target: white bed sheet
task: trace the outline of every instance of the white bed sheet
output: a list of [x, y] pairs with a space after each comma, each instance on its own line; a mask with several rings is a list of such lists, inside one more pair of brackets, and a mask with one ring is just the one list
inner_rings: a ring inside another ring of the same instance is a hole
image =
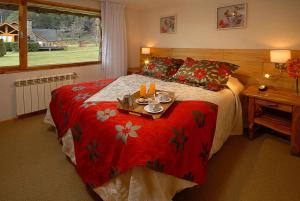
[[[210, 155], [210, 157], [220, 149], [230, 135], [241, 135], [243, 130], [242, 125], [242, 115], [241, 104], [239, 98], [239, 94], [243, 89], [243, 85], [235, 78], [230, 78], [227, 84], [229, 88], [218, 92], [209, 91], [198, 87], [193, 87], [182, 84], [171, 82], [165, 82], [160, 80], [135, 74], [121, 77], [97, 93], [85, 102], [114, 101], [126, 94], [136, 92], [139, 88], [140, 84], [154, 82], [158, 89], [170, 91], [174, 91], [178, 100], [200, 100], [214, 103], [219, 106], [215, 135]], [[198, 184], [161, 173], [142, 167], [136, 167], [131, 170], [111, 180], [102, 186], [93, 190], [105, 201], [171, 201], [173, 196], [178, 192], [186, 188], [191, 187]], [[70, 129], [63, 138], [63, 151], [71, 160], [76, 165], [76, 161], [72, 135]], [[54, 125], [49, 110], [45, 118], [45, 122]]]

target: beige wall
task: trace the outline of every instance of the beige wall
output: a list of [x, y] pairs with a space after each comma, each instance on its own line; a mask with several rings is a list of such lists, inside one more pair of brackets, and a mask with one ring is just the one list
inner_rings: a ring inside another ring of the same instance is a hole
[[[300, 0], [247, 0], [248, 6], [247, 29], [216, 30], [216, 7], [243, 2], [239, 0], [187, 0], [183, 1], [177, 1], [167, 6], [162, 6], [155, 8], [147, 9], [140, 12], [140, 16], [136, 27], [140, 26], [141, 32], [140, 39], [141, 37], [140, 46], [166, 47], [183, 48], [212, 48], [265, 49], [281, 48], [288, 49], [300, 49], [300, 24], [299, 22], [300, 16], [299, 10], [300, 6]], [[159, 34], [159, 17], [173, 14], [177, 14], [178, 25], [176, 34]], [[129, 66], [138, 65], [139, 60], [138, 55], [130, 55], [131, 59]], [[135, 46], [129, 47], [129, 53], [136, 54], [138, 48]], [[134, 35], [129, 35], [129, 38]], [[130, 49], [135, 47], [135, 50]]]
[[142, 42], [141, 33], [141, 28], [140, 30], [141, 24], [140, 17], [141, 15], [139, 10], [131, 9], [127, 8], [126, 11], [126, 24], [127, 32], [128, 58], [128, 66], [131, 67], [138, 67], [139, 65], [138, 59], [140, 52], [141, 40]]

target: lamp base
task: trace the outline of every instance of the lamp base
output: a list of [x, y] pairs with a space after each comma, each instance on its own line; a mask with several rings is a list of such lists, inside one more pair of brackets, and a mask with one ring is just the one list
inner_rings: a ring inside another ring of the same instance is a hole
[[284, 71], [288, 68], [287, 67], [285, 63], [275, 63], [275, 68], [279, 70], [280, 70], [280, 72]]

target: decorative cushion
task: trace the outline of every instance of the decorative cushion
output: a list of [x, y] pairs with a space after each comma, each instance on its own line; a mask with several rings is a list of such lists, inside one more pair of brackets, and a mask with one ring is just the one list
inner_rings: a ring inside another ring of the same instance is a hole
[[176, 59], [169, 57], [152, 57], [149, 59], [149, 63], [144, 65], [144, 66], [142, 74], [145, 75], [162, 79], [168, 79], [172, 77], [178, 70], [183, 63], [184, 61], [181, 59]]
[[178, 82], [195, 86], [201, 86], [213, 91], [218, 91], [225, 87], [229, 77], [234, 71], [238, 69], [237, 65], [225, 62], [214, 61], [202, 60], [195, 60], [191, 58], [187, 58], [182, 67], [178, 71], [172, 78], [172, 80]]

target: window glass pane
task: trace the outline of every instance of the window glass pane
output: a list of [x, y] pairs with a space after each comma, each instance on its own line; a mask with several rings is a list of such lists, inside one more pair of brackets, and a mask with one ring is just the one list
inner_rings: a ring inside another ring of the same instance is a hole
[[19, 14], [18, 7], [17, 5], [5, 4], [1, 4], [0, 2], [0, 68], [3, 67], [8, 67], [15, 66], [19, 65], [19, 22], [18, 24]]
[[99, 61], [100, 39], [100, 17], [77, 13], [63, 12], [63, 11], [32, 7], [28, 7], [28, 14], [27, 28], [28, 36], [28, 67], [51, 65], [56, 64], [63, 64], [94, 61]]

